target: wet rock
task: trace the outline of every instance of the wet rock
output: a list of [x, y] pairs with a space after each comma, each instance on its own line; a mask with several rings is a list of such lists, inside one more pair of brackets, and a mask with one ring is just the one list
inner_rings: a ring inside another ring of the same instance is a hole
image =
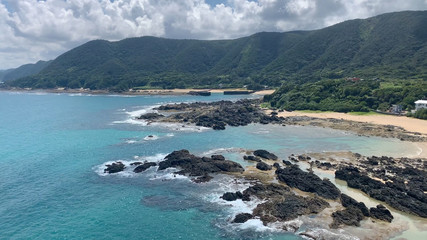
[[347, 208], [346, 209], [337, 211], [332, 213], [333, 223], [329, 226], [332, 228], [337, 228], [342, 225], [355, 226], [360, 226], [360, 221], [364, 219], [364, 215], [359, 209], [352, 206], [351, 206]]
[[[426, 172], [421, 170], [416, 170], [409, 175], [405, 175], [405, 171], [412, 172], [411, 167], [403, 168], [395, 167], [391, 165], [387, 167], [387, 171], [395, 174], [395, 177], [391, 177], [392, 182], [383, 183], [368, 176], [366, 172], [361, 172], [358, 168], [351, 166], [344, 166], [335, 172], [335, 177], [338, 179], [345, 180], [349, 187], [360, 189], [371, 197], [384, 202], [397, 209], [405, 212], [417, 215], [421, 217], [427, 218], [427, 198], [421, 189], [424, 184], [420, 184], [427, 182]], [[414, 179], [419, 179], [415, 181]]]
[[142, 162], [134, 162], [129, 165], [133, 166], [137, 166], [143, 164]]
[[252, 214], [246, 213], [239, 213], [241, 214], [237, 214], [235, 218], [232, 222], [235, 223], [243, 223], [253, 218]]
[[234, 193], [232, 192], [227, 192], [222, 195], [221, 198], [225, 200], [226, 201], [234, 201], [238, 199], [242, 199], [243, 198], [243, 194], [239, 191]]
[[256, 168], [263, 171], [267, 171], [272, 169], [272, 167], [264, 162], [260, 162], [256, 164]]
[[222, 155], [212, 155], [211, 158], [213, 160], [221, 161], [225, 160], [225, 157]]
[[261, 162], [261, 159], [259, 157], [253, 156], [249, 156], [251, 155], [247, 156], [246, 155], [242, 157], [244, 158], [242, 159], [249, 161]]
[[277, 160], [278, 158], [277, 156], [272, 153], [269, 152], [265, 150], [257, 150], [252, 153], [256, 156], [270, 160]]
[[370, 208], [370, 217], [389, 222], [392, 222], [393, 218], [394, 218], [391, 213], [387, 208], [380, 204], [375, 208]]
[[280, 164], [278, 163], [274, 163], [273, 166], [274, 167], [277, 169], [279, 169], [280, 168]]
[[292, 194], [287, 194], [286, 196], [282, 196], [281, 200], [277, 199], [277, 198], [258, 205], [255, 209], [253, 213], [256, 216], [271, 216], [280, 221], [288, 221], [297, 218], [298, 216], [310, 214], [315, 214], [330, 206], [326, 201], [317, 197], [303, 197]]
[[289, 161], [285, 160], [281, 161], [287, 166], [289, 166], [293, 164]]
[[138, 117], [137, 119], [144, 120], [157, 120], [157, 119], [165, 117], [164, 115], [156, 113], [148, 113], [144, 114]]
[[352, 207], [356, 208], [360, 210], [364, 216], [368, 217], [370, 216], [369, 211], [369, 210], [363, 202], [357, 202], [356, 200], [345, 194], [341, 194], [340, 198], [343, 206], [349, 208], [347, 207]]
[[105, 166], [108, 168], [104, 169], [104, 173], [110, 173], [108, 174], [120, 172], [124, 170], [125, 169], [125, 165], [121, 162], [114, 162], [116, 163], [108, 164]]
[[273, 184], [275, 183], [265, 185], [259, 183], [252, 186], [243, 191], [243, 196], [255, 196], [260, 199], [270, 199], [283, 196], [289, 194], [291, 191], [289, 187], [278, 184]]
[[306, 192], [311, 192], [315, 193], [320, 196], [329, 199], [336, 199], [340, 196], [340, 192], [336, 186], [327, 179], [321, 179], [316, 175], [314, 173], [302, 171], [297, 165], [293, 165], [288, 167], [281, 169], [276, 170], [276, 173], [279, 180], [285, 183], [289, 186], [294, 187]]
[[213, 177], [207, 174], [204, 175], [193, 179], [191, 180], [196, 183], [200, 183], [209, 182], [212, 178], [213, 180]]
[[194, 155], [190, 154], [188, 150], [182, 150], [178, 151], [175, 151], [165, 157], [164, 161], [160, 162], [158, 170], [163, 170], [167, 168], [174, 167], [178, 167], [182, 170], [176, 173], [180, 174], [194, 176], [202, 176], [206, 174], [212, 173], [227, 172], [243, 172], [244, 168], [239, 164], [232, 161], [226, 160], [221, 160], [220, 161], [221, 157], [215, 156], [214, 159], [207, 157], [200, 158]]
[[144, 171], [153, 166], [154, 166], [158, 165], [154, 162], [147, 162], [143, 164], [138, 166], [133, 170], [135, 173], [139, 173]]

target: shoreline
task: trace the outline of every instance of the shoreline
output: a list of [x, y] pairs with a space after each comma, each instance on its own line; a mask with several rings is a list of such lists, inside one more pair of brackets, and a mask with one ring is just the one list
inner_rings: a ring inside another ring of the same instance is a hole
[[[213, 93], [222, 93], [225, 91], [248, 91], [250, 90], [240, 88], [218, 89], [208, 89], [210, 88], [202, 89], [192, 89], [155, 89], [139, 90], [119, 92], [114, 92], [106, 90], [97, 90], [75, 89], [0, 89], [0, 91], [9, 92], [15, 92], [44, 93], [57, 93], [80, 94], [108, 95], [127, 95], [131, 96], [160, 95], [186, 95], [192, 91], [196, 92], [207, 91]], [[276, 90], [262, 90], [260, 91], [256, 91], [252, 94], [261, 96], [271, 94]]]
[[[411, 118], [404, 116], [395, 116], [378, 114], [361, 116], [357, 115], [353, 115], [346, 113], [331, 112], [309, 113], [304, 112], [300, 111], [296, 111], [290, 112], [285, 111], [283, 112], [279, 112], [278, 115], [280, 117], [288, 117], [303, 116], [326, 119], [329, 118], [341, 120], [345, 120], [366, 123], [374, 124], [379, 125], [391, 125], [401, 127], [406, 130], [412, 132], [421, 133], [419, 134], [427, 135], [427, 121], [421, 119]], [[266, 111], [269, 113], [270, 111]]]
[[[300, 111], [296, 111], [290, 112], [285, 111], [277, 113], [279, 117], [310, 117], [324, 119], [333, 119], [357, 122], [384, 126], [389, 125], [400, 127], [408, 131], [420, 134], [426, 136], [427, 134], [427, 121], [420, 119], [411, 118], [404, 116], [397, 116], [383, 115], [379, 114], [363, 116], [347, 114], [347, 113], [328, 112], [314, 113], [308, 113]], [[427, 158], [427, 142], [418, 142], [408, 141], [416, 146], [420, 151], [416, 154], [411, 154], [406, 157], [412, 158]], [[266, 114], [271, 113], [271, 110], [265, 110]]]

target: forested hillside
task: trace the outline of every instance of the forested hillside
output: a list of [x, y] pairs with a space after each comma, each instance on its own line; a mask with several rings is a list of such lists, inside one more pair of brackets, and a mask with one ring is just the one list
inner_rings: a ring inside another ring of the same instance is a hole
[[67, 52], [57, 58], [38, 74], [13, 81], [10, 85], [20, 87], [47, 88], [61, 87], [76, 88], [104, 89], [119, 91], [135, 87], [179, 88], [198, 87], [240, 87], [244, 85], [257, 86], [261, 85], [276, 86], [290, 82], [306, 83], [327, 79], [342, 79], [347, 77], [411, 80], [425, 80], [427, 76], [427, 11], [389, 13], [363, 20], [351, 20], [318, 30], [310, 31], [299, 31], [280, 33], [258, 33], [251, 36], [233, 40], [204, 41], [200, 40], [181, 40], [146, 37], [126, 39], [116, 42], [98, 40], [89, 42]]

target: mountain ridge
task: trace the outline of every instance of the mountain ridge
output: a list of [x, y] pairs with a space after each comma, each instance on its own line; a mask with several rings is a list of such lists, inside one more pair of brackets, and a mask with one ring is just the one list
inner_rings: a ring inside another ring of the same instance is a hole
[[59, 56], [38, 74], [13, 81], [10, 85], [18, 87], [49, 88], [59, 87], [101, 89], [120, 91], [135, 87], [185, 88], [192, 87], [239, 87], [243, 85], [258, 85], [279, 86], [286, 81], [310, 82], [325, 79], [333, 79], [354, 76], [365, 78], [418, 79], [425, 79], [427, 75], [427, 11], [404, 11], [406, 12], [388, 13], [366, 19], [350, 20], [321, 29], [309, 31], [294, 31], [281, 33], [273, 32], [260, 32], [247, 37], [230, 40], [215, 40], [173, 39], [149, 37], [130, 38], [112, 42], [101, 40], [90, 41]]

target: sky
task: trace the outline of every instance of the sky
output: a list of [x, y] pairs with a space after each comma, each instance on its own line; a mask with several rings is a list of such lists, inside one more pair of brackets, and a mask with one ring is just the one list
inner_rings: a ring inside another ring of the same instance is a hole
[[114, 41], [130, 37], [149, 36], [184, 39], [232, 39], [250, 35], [257, 32], [270, 31], [282, 32], [294, 30], [309, 30], [323, 28], [346, 20], [358, 18], [366, 18], [388, 12], [411, 10], [427, 10], [427, 0], [0, 0], [0, 69], [14, 68], [26, 63], [34, 63], [40, 60], [51, 60], [63, 53], [88, 41], [96, 39], [103, 39]]

